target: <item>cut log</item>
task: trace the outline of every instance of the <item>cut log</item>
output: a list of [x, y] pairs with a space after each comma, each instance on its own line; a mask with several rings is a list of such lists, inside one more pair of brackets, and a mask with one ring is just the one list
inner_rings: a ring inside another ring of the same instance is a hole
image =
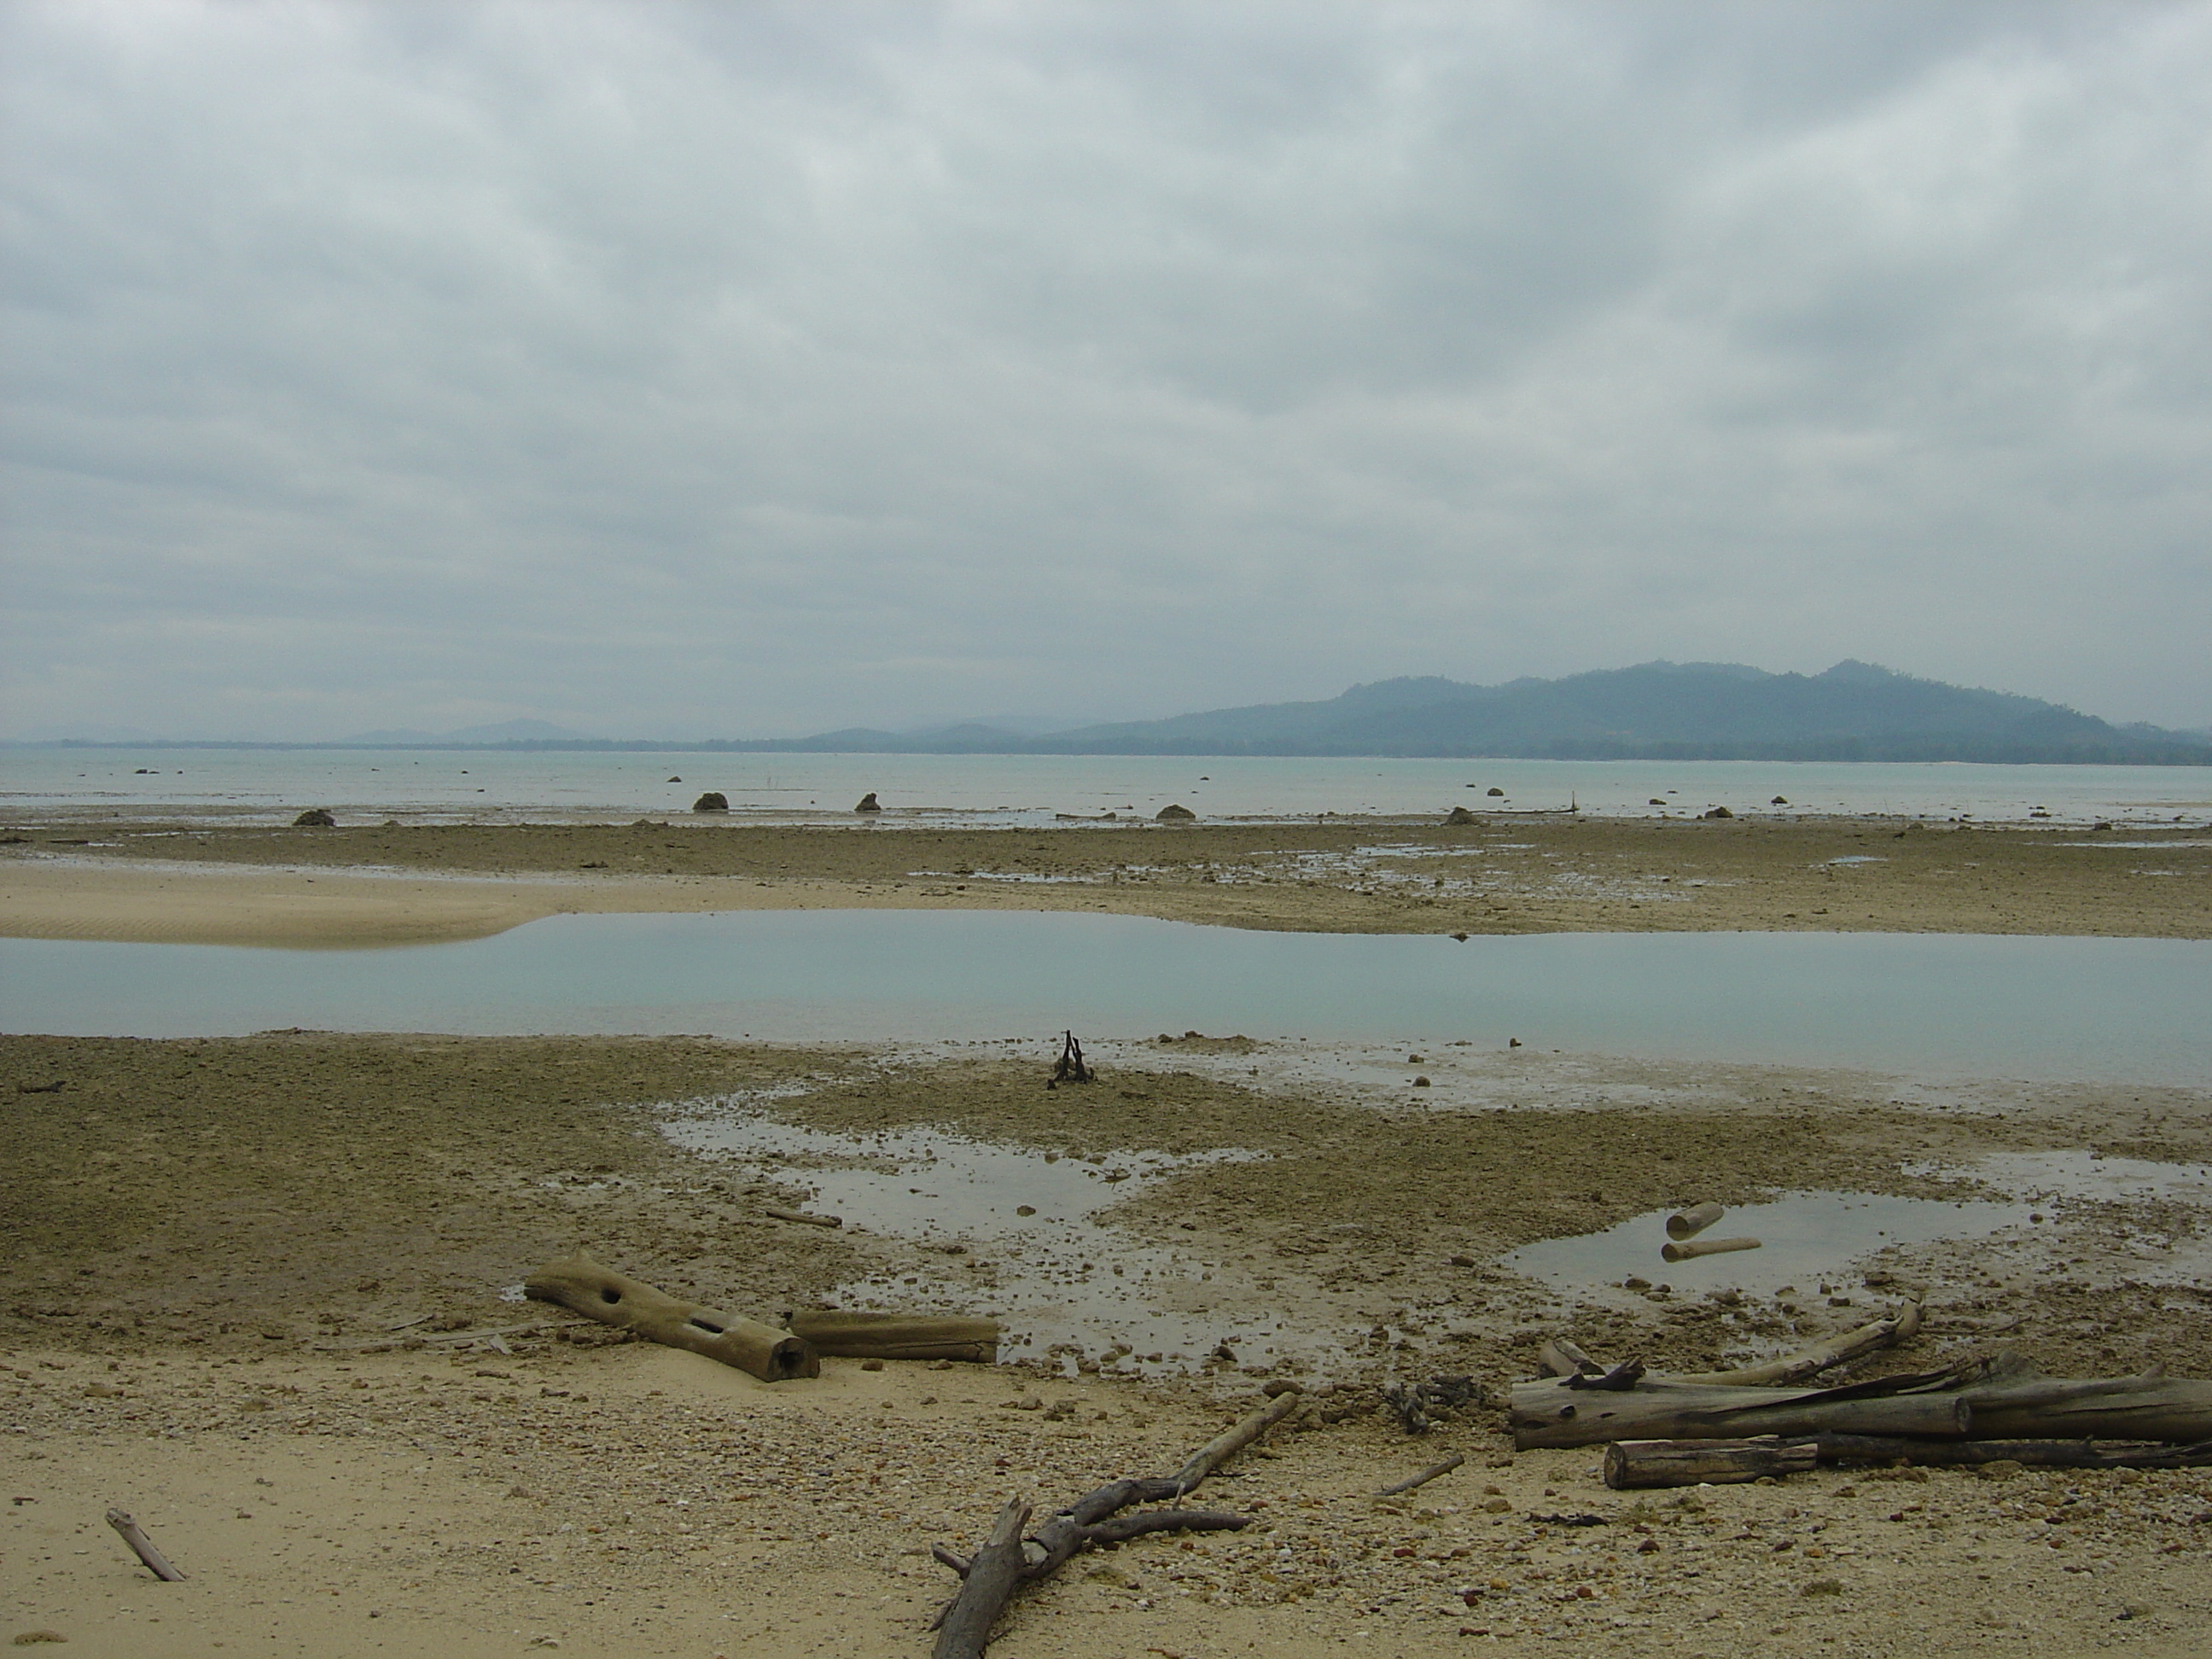
[[775, 1207], [763, 1206], [761, 1212], [768, 1218], [789, 1223], [813, 1225], [830, 1229], [840, 1229], [842, 1224], [841, 1217], [814, 1214]]
[[1762, 1241], [1747, 1236], [1710, 1240], [1689, 1240], [1679, 1243], [1670, 1242], [1661, 1246], [1662, 1259], [1671, 1263], [1720, 1254], [1762, 1249]]
[[[1869, 1393], [1867, 1385], [1839, 1389], [1787, 1389], [1711, 1386], [1645, 1377], [1626, 1393], [1569, 1387], [1570, 1379], [1518, 1382], [1512, 1387], [1510, 1418], [1517, 1449], [1575, 1447], [1623, 1439], [1735, 1439], [1766, 1435], [1807, 1436], [1824, 1431], [1966, 1437], [1976, 1419], [1968, 1401], [1959, 1392]], [[1923, 1388], [1935, 1379], [1918, 1379]]]
[[1795, 1354], [1727, 1371], [1677, 1376], [1665, 1380], [1684, 1383], [1744, 1386], [1786, 1385], [1802, 1382], [1837, 1365], [1876, 1350], [1912, 1339], [1922, 1328], [1925, 1312], [1920, 1303], [1909, 1303], [1896, 1313], [1827, 1339]]
[[145, 1566], [159, 1579], [167, 1582], [179, 1582], [186, 1578], [185, 1573], [170, 1564], [131, 1515], [118, 1508], [110, 1508], [106, 1514], [106, 1522], [117, 1532]]
[[525, 1282], [526, 1294], [665, 1345], [698, 1353], [770, 1382], [819, 1376], [820, 1362], [813, 1349], [789, 1331], [668, 1296], [654, 1287], [608, 1269], [580, 1253], [574, 1257], [543, 1267]]
[[790, 1331], [824, 1356], [912, 1360], [940, 1358], [995, 1364], [1000, 1330], [998, 1322], [978, 1317], [842, 1311], [796, 1313], [789, 1322]]
[[1648, 1439], [1616, 1441], [1607, 1445], [1602, 1474], [1607, 1486], [1617, 1490], [1668, 1487], [1701, 1484], [1733, 1484], [1811, 1471], [1818, 1461], [1818, 1446], [1811, 1440], [1788, 1443], [1775, 1436], [1739, 1439]]
[[1679, 1241], [1690, 1238], [1713, 1224], [1726, 1213], [1725, 1207], [1717, 1202], [1706, 1201], [1688, 1207], [1669, 1217], [1665, 1224], [1668, 1238]]

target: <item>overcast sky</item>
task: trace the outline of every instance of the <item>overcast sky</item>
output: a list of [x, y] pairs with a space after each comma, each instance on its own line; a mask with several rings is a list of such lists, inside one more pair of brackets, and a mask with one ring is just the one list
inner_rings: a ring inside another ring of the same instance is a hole
[[1334, 693], [1353, 682], [1422, 672], [1486, 683], [1672, 657], [1814, 672], [1844, 656], [2176, 726], [2212, 722], [2212, 6], [1850, 0], [1842, 4], [1233, 3], [768, 3], [0, 2], [6, 374], [4, 732], [131, 726], [167, 733], [315, 736], [539, 716], [607, 735], [769, 735], [1002, 712], [1122, 718]]

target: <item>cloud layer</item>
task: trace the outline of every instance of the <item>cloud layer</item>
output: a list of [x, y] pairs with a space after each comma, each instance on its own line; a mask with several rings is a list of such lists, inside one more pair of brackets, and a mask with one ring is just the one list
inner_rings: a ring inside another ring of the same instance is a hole
[[1013, 710], [1123, 717], [1300, 696], [1401, 672], [1490, 681], [1673, 656], [1815, 670], [1844, 655], [2174, 724], [2212, 720], [2203, 634], [2212, 608], [2211, 9], [2203, 5], [1849, 4], [920, 3], [66, 3], [4, 9], [5, 730], [94, 723], [302, 736], [538, 715], [609, 734], [762, 734]]

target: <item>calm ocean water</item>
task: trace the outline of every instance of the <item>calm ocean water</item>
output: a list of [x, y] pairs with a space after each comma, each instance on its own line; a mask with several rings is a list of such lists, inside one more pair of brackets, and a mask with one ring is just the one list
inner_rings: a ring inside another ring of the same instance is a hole
[[1176, 801], [1209, 818], [1285, 819], [1338, 814], [1428, 815], [1463, 805], [1479, 811], [1581, 811], [1609, 816], [1653, 817], [1725, 805], [1736, 813], [1844, 813], [2009, 821], [2046, 811], [2054, 821], [2212, 822], [2212, 769], [1896, 763], [889, 755], [64, 749], [0, 746], [0, 817], [66, 812], [132, 820], [191, 811], [275, 823], [313, 805], [348, 817], [419, 822], [599, 820], [684, 813], [703, 790], [725, 793], [738, 819], [843, 822], [863, 793], [876, 792], [890, 820], [1051, 823], [1055, 815], [1151, 814]]

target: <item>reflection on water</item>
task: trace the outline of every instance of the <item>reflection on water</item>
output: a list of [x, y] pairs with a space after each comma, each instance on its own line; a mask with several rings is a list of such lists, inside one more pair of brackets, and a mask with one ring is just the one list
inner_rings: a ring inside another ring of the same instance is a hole
[[1, 1018], [9, 1030], [67, 1035], [217, 1036], [278, 1028], [517, 1034], [689, 1032], [779, 1041], [945, 1039], [1077, 1030], [1109, 1037], [1199, 1029], [1278, 1036], [1474, 1043], [1651, 1058], [1849, 1066], [1889, 1072], [2200, 1085], [2212, 1073], [2212, 941], [2168, 939], [1799, 933], [1546, 934], [1513, 937], [1288, 933], [1212, 927], [1110, 915], [884, 910], [551, 917], [489, 939], [400, 950], [300, 952], [225, 947], [0, 939]]

